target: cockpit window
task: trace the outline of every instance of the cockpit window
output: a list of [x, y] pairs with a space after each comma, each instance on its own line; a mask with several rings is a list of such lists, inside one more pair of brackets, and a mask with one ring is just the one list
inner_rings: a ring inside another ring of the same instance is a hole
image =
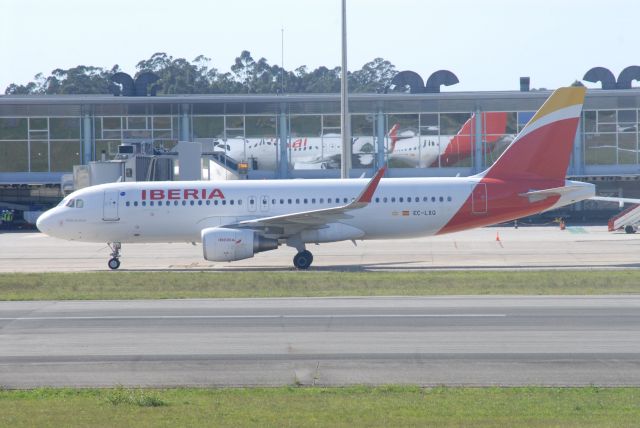
[[65, 200], [64, 200], [59, 204], [62, 205], [64, 204], [66, 207], [77, 208], [83, 208], [84, 206], [84, 201], [81, 199], [68, 199], [65, 204]]

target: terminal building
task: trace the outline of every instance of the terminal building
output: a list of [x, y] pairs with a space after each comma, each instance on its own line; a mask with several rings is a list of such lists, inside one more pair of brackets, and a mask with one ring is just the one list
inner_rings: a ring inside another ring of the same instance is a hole
[[[286, 94], [282, 95], [169, 95], [145, 97], [98, 95], [0, 96], [0, 206], [19, 210], [42, 209], [57, 203], [65, 191], [65, 182], [76, 166], [116, 159], [131, 148], [147, 147], [147, 154], [166, 158], [174, 154], [180, 142], [198, 142], [203, 143], [201, 167], [194, 176], [203, 179], [214, 179], [210, 165], [221, 165], [235, 173], [232, 177], [244, 179], [340, 177], [340, 94]], [[470, 92], [351, 94], [349, 105], [353, 151], [351, 177], [369, 176], [384, 163], [389, 164], [389, 177], [474, 175], [491, 164], [547, 98], [551, 91]], [[588, 89], [568, 176], [597, 184], [599, 195], [610, 196], [639, 197], [640, 161], [638, 153], [640, 89]], [[172, 179], [193, 178], [194, 172], [181, 171], [177, 156], [169, 174]], [[587, 201], [573, 209], [586, 212], [600, 208], [618, 208]], [[501, 118], [497, 127], [489, 122], [493, 116]], [[155, 179], [146, 171], [142, 179]]]

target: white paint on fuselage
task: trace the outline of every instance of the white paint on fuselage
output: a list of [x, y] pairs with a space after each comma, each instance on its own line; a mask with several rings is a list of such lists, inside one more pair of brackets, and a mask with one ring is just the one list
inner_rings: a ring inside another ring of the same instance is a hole
[[[79, 190], [64, 199], [83, 199], [83, 208], [66, 207], [63, 203], [42, 215], [39, 224], [44, 233], [61, 238], [92, 242], [186, 242], [199, 241], [201, 229], [257, 218], [342, 206], [358, 196], [367, 183], [368, 179], [338, 180], [285, 180], [202, 182], [158, 182], [112, 183]], [[362, 239], [396, 238], [426, 236], [436, 234], [460, 208], [468, 197], [477, 178], [436, 178], [382, 179], [370, 203], [366, 208], [349, 211], [348, 218], [338, 221], [362, 230], [365, 234]], [[150, 206], [149, 189], [177, 189], [182, 192], [186, 189], [206, 189], [219, 189], [224, 193], [225, 206], [220, 198], [210, 199], [210, 206], [203, 199], [189, 199], [182, 205], [183, 199], [177, 199], [178, 205], [166, 205], [164, 198], [160, 206], [154, 200], [154, 206]], [[104, 192], [115, 189], [119, 195], [117, 221], [103, 221]], [[147, 190], [147, 198], [143, 207], [141, 196], [143, 188]], [[255, 202], [253, 211], [250, 202], [253, 197]]]

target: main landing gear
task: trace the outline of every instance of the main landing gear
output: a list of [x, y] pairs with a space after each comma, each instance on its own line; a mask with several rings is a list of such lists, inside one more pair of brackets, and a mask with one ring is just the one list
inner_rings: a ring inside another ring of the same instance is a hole
[[313, 261], [313, 256], [311, 252], [307, 250], [304, 250], [299, 252], [294, 256], [293, 261], [294, 266], [298, 269], [302, 269], [304, 270], [308, 269], [311, 265]]
[[112, 257], [108, 262], [108, 267], [113, 270], [117, 270], [120, 266], [120, 262], [119, 260], [120, 256], [121, 244], [120, 242], [114, 242], [112, 243], [108, 243], [108, 245], [112, 251], [111, 253], [111, 257]]

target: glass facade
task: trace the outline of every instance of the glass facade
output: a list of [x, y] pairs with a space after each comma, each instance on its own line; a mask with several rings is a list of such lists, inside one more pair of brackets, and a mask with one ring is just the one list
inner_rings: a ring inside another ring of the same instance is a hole
[[[291, 172], [313, 169], [339, 169], [341, 152], [339, 104], [336, 95], [250, 96], [150, 97], [146, 99], [94, 97], [0, 97], [0, 174], [23, 173], [52, 174], [71, 173], [74, 165], [103, 158], [112, 159], [117, 154], [119, 145], [131, 142], [151, 142], [158, 151], [171, 151], [181, 139], [211, 143], [207, 146], [236, 160], [249, 162], [253, 170], [278, 174], [284, 152], [288, 159], [287, 170]], [[515, 93], [431, 94], [427, 95], [383, 94], [354, 95], [351, 100], [352, 166], [357, 169], [376, 168], [382, 160], [392, 168], [415, 171], [415, 175], [454, 175], [462, 172], [471, 174], [492, 165], [547, 97], [548, 93]], [[637, 174], [639, 164], [638, 141], [640, 90], [588, 91], [570, 174], [587, 174], [594, 171], [616, 174]]]
[[69, 172], [73, 169], [73, 165], [81, 163], [81, 129], [79, 117], [0, 117], [0, 172]]

